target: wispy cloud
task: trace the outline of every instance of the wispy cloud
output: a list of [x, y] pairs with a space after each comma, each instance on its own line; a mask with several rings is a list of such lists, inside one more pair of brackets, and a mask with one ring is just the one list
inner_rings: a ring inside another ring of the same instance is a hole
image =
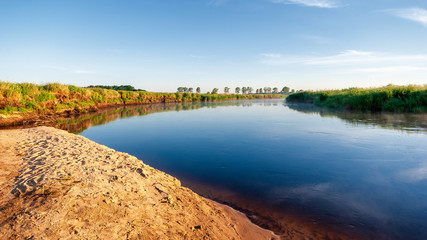
[[94, 72], [93, 71], [81, 70], [74, 70], [73, 72], [77, 74], [93, 74]]
[[409, 20], [414, 21], [421, 24], [425, 27], [427, 27], [427, 10], [420, 8], [405, 8], [403, 9], [393, 9], [385, 10], [385, 12], [388, 12], [398, 17]]
[[394, 66], [392, 67], [387, 67], [369, 68], [362, 68], [356, 69], [356, 71], [361, 72], [380, 73], [402, 72], [413, 71], [426, 71], [427, 69], [427, 65], [426, 67], [410, 66]]
[[116, 53], [121, 53], [121, 51], [117, 49], [115, 49], [107, 48], [106, 51]]
[[300, 38], [314, 42], [318, 44], [328, 44], [333, 42], [333, 39], [325, 37], [309, 34], [304, 34], [306, 35], [301, 35], [299, 36]]
[[276, 58], [278, 59], [283, 57], [283, 55], [276, 53], [262, 53], [261, 56], [273, 59]]
[[[386, 53], [352, 50], [346, 50], [335, 55], [325, 56], [295, 56], [289, 55], [289, 56], [276, 53], [266, 53], [260, 54], [260, 63], [266, 65], [280, 65], [299, 64], [304, 65], [335, 66], [359, 66], [359, 70], [370, 71], [366, 68], [360, 68], [360, 66], [367, 65], [372, 68], [372, 64], [377, 64], [375, 69], [371, 69], [372, 72], [377, 71], [390, 71], [392, 67], [400, 66], [400, 68], [396, 68], [393, 70], [421, 70], [426, 67], [427, 55], [420, 54], [416, 55], [402, 55]], [[389, 69], [385, 67], [391, 67]], [[384, 66], [377, 66], [382, 65]]]
[[292, 4], [296, 4], [304, 6], [312, 7], [327, 8], [338, 8], [339, 6], [338, 2], [333, 0], [270, 0], [275, 3]]

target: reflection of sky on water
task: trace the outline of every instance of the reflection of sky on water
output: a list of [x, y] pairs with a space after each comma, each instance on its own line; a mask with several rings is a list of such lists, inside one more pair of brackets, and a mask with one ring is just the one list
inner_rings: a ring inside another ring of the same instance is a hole
[[417, 168], [413, 168], [402, 171], [398, 174], [398, 177], [403, 180], [401, 181], [406, 181], [411, 183], [415, 183], [426, 180], [427, 178], [427, 164], [423, 164], [423, 165]]
[[120, 151], [124, 151], [136, 156], [152, 166], [183, 179], [189, 177], [198, 181], [228, 189], [235, 192], [259, 198], [272, 205], [295, 204], [316, 214], [315, 218], [333, 218], [337, 221], [360, 228], [376, 229], [381, 232], [386, 232], [395, 238], [411, 233], [414, 239], [427, 238], [427, 144], [424, 115], [404, 115], [354, 114], [339, 112], [323, 112], [297, 105], [290, 108], [280, 100], [246, 102], [215, 108], [202, 108], [192, 111], [172, 111], [124, 119], [88, 129], [82, 135]]

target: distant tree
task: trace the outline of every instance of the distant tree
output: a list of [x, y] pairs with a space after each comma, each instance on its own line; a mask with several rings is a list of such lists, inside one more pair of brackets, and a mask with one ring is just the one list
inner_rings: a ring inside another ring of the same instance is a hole
[[187, 87], [183, 87], [183, 92], [186, 92], [184, 93], [188, 92], [188, 88]]
[[259, 94], [263, 94], [263, 89], [261, 87], [259, 90]]
[[273, 93], [276, 94], [278, 93], [278, 88], [276, 87], [273, 88]]
[[129, 85], [121, 85], [119, 86], [115, 85], [111, 86], [101, 85], [91, 85], [87, 87], [90, 88], [97, 88], [110, 89], [118, 91], [118, 90], [129, 91], [145, 91], [147, 90], [139, 89], [135, 89], [133, 86]]
[[218, 89], [216, 88], [215, 88], [212, 90], [212, 94], [217, 94], [218, 93]]
[[264, 93], [271, 93], [271, 87], [264, 87]]
[[201, 91], [200, 87], [197, 87], [196, 90], [196, 92], [200, 94]]
[[253, 90], [253, 88], [251, 87], [247, 87], [248, 93], [251, 94], [252, 94]]
[[247, 88], [246, 87], [242, 87], [241, 91], [242, 89], [242, 94], [246, 94], [247, 92]]
[[259, 89], [256, 89], [256, 94], [259, 94]]
[[240, 93], [240, 87], [236, 87], [235, 89], [235, 93], [238, 94]]
[[189, 93], [192, 93], [193, 92], [193, 88], [191, 86], [188, 90]]
[[182, 91], [183, 93], [183, 87], [179, 87], [178, 86], [177, 91], [181, 93]]
[[291, 93], [295, 93], [295, 90], [293, 89], [292, 88]]
[[229, 93], [230, 88], [229, 87], [225, 87], [224, 89], [224, 93]]
[[285, 94], [288, 94], [290, 89], [290, 88], [285, 86], [285, 87], [282, 88], [282, 92]]

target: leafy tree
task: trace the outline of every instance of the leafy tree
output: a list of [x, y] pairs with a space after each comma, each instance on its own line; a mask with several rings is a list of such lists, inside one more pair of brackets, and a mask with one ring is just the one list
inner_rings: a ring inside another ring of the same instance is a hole
[[200, 94], [201, 91], [200, 87], [197, 87], [196, 90], [196, 92]]
[[240, 93], [240, 87], [236, 87], [235, 89], [235, 93], [238, 94]]
[[276, 94], [278, 93], [278, 88], [276, 87], [273, 88], [273, 93]]
[[193, 88], [191, 86], [188, 90], [189, 93], [192, 93], [193, 92]]
[[212, 90], [212, 94], [217, 94], [218, 93], [218, 89], [216, 88], [215, 88]]
[[282, 92], [285, 94], [289, 93], [290, 88], [285, 86], [285, 87], [282, 88]]
[[179, 87], [178, 86], [177, 91], [181, 93], [182, 91], [183, 93], [183, 87]]
[[252, 94], [253, 90], [253, 88], [251, 87], [247, 87], [247, 90], [249, 94]]
[[256, 94], [259, 94], [259, 89], [256, 89]]
[[229, 93], [230, 88], [229, 87], [225, 87], [224, 89], [224, 93]]
[[242, 94], [246, 94], [247, 92], [247, 88], [246, 87], [242, 87], [241, 91], [242, 89]]
[[136, 89], [132, 86], [130, 85], [121, 85], [119, 86], [115, 85], [111, 86], [103, 85], [91, 85], [87, 87], [90, 88], [99, 88], [110, 89], [118, 91], [118, 90], [131, 91], [146, 91], [142, 89]]

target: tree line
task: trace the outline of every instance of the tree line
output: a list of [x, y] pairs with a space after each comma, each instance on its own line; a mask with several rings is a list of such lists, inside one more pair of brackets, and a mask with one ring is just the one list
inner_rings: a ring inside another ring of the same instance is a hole
[[118, 91], [118, 90], [129, 91], [147, 91], [142, 89], [137, 89], [130, 85], [121, 85], [119, 86], [115, 85], [111, 86], [107, 85], [91, 85], [87, 87], [90, 88], [97, 88], [110, 89]]
[[[294, 93], [295, 91], [293, 88], [292, 91], [289, 87], [285, 86], [280, 90], [276, 87], [273, 88], [269, 87], [260, 88], [255, 90], [251, 87], [236, 87], [233, 91], [237, 94], [243, 93], [241, 94], [280, 94], [285, 94]], [[192, 93], [194, 92], [194, 88], [190, 87], [178, 87], [176, 92], [183, 93]], [[208, 92], [208, 94], [217, 94], [219, 90], [218, 88], [214, 88], [211, 92]], [[225, 86], [223, 90], [225, 94], [229, 94], [231, 89]], [[201, 91], [200, 87], [196, 87], [196, 93], [201, 93]]]

